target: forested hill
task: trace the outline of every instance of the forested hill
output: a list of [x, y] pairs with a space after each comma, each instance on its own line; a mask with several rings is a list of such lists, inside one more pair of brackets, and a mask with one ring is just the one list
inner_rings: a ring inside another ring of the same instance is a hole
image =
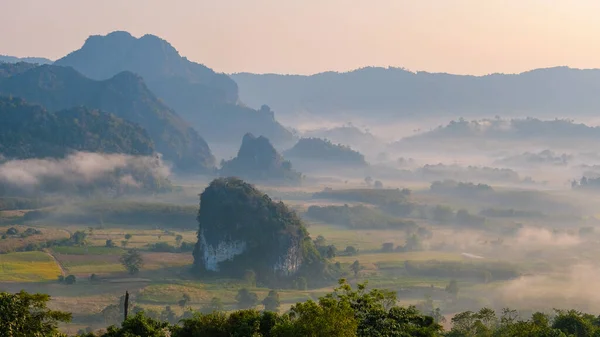
[[518, 74], [492, 74], [484, 76], [467, 76], [442, 73], [412, 72], [399, 68], [383, 68], [369, 67], [344, 73], [332, 72], [321, 73], [310, 76], [242, 73], [231, 75], [238, 84], [241, 99], [253, 107], [267, 101], [278, 113], [291, 113], [302, 111], [324, 114], [340, 112], [365, 111], [372, 113], [387, 113], [398, 116], [410, 113], [427, 114], [450, 112], [487, 114], [530, 113], [568, 112], [595, 113], [600, 109], [600, 69], [576, 69], [561, 67], [534, 70]]
[[126, 32], [118, 31], [104, 36], [90, 36], [81, 48], [56, 61], [54, 65], [71, 66], [88, 77], [98, 80], [105, 80], [123, 71], [129, 71], [139, 74], [154, 93], [194, 126], [202, 135], [211, 141], [221, 141], [236, 142], [247, 132], [265, 136], [276, 142], [292, 140], [292, 134], [274, 119], [273, 112], [268, 109], [254, 110], [239, 104], [237, 84], [227, 75], [215, 73], [212, 69], [182, 57], [174, 47], [166, 41], [154, 35], [145, 35], [138, 39]]
[[119, 118], [114, 115], [81, 107], [73, 108], [52, 113], [37, 105], [29, 104], [19, 98], [0, 96], [0, 156], [19, 159], [49, 157], [63, 157], [74, 151], [79, 151], [128, 154], [135, 155], [150, 155], [154, 153], [153, 143], [144, 129], [137, 125]]
[[319, 161], [324, 163], [335, 164], [340, 164], [346, 166], [366, 166], [367, 164], [363, 155], [347, 146], [339, 144], [334, 144], [330, 141], [318, 138], [301, 138], [294, 147], [284, 152], [284, 156], [294, 159]]
[[281, 156], [266, 137], [262, 136], [258, 137], [248, 133], [243, 138], [240, 148], [236, 157], [228, 161], [222, 161], [220, 173], [223, 176], [234, 176], [243, 178], [252, 181], [269, 182], [291, 182], [295, 183], [299, 182], [301, 178], [301, 174], [292, 169], [292, 165]]
[[[198, 173], [212, 171], [214, 164], [214, 158], [207, 144], [199, 134], [173, 111], [158, 99], [147, 87], [141, 77], [129, 72], [122, 72], [107, 80], [97, 81], [87, 78], [71, 68], [50, 65], [28, 68], [20, 64], [0, 64], [0, 73], [13, 74], [0, 79], [0, 94], [21, 97], [30, 102], [42, 105], [52, 112], [77, 106], [85, 106], [91, 109], [97, 109], [113, 113], [119, 117], [138, 124], [146, 130], [154, 142], [157, 151], [162, 153], [164, 159], [173, 163], [176, 169]], [[11, 71], [11, 67], [19, 68]]]

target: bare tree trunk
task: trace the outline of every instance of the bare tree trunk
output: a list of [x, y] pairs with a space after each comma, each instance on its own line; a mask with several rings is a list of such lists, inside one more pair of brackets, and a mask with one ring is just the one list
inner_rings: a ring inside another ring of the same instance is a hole
[[124, 320], [126, 320], [128, 315], [128, 309], [129, 295], [128, 291], [126, 291], [124, 303]]

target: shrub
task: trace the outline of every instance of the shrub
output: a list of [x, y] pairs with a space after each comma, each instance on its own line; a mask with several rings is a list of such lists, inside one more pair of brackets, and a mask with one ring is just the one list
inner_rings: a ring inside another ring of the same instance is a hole
[[65, 278], [64, 279], [64, 283], [68, 285], [71, 285], [76, 283], [76, 277], [73, 275], [69, 275]]

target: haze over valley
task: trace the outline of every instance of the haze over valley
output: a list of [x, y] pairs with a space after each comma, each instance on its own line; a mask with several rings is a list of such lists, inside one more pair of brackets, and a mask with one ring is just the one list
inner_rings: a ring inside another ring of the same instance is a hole
[[[280, 72], [282, 54], [265, 50], [262, 60], [238, 52], [239, 66], [226, 68], [234, 43], [249, 43], [241, 31], [237, 41], [219, 22], [205, 21], [221, 39], [223, 63], [209, 64], [217, 51], [213, 40], [205, 37], [204, 60], [198, 52], [197, 37], [175, 34], [174, 12], [166, 11], [163, 28], [141, 32], [149, 26], [119, 20], [94, 29], [81, 25], [88, 36], [76, 39], [72, 32], [62, 35], [71, 48], [67, 52], [40, 39], [30, 41], [38, 54], [24, 56], [18, 30], [10, 31], [13, 40], [0, 39], [0, 182], [0, 336], [362, 336], [597, 336], [600, 332], [600, 299], [591, 285], [600, 278], [600, 216], [597, 205], [600, 201], [600, 69], [574, 62], [501, 73], [491, 67], [485, 75], [473, 64], [473, 74], [411, 70], [400, 64], [380, 66], [386, 50], [376, 37], [355, 36], [355, 41], [382, 54], [363, 67], [323, 71], [313, 57], [299, 52], [291, 59], [314, 72]], [[364, 55], [339, 49], [339, 65], [356, 64]], [[132, 4], [123, 4], [120, 10], [111, 2], [117, 20]], [[263, 31], [257, 48], [276, 36]], [[334, 30], [320, 19], [314, 22], [331, 35]], [[320, 43], [307, 28], [296, 33]], [[447, 58], [462, 65], [449, 49]], [[345, 9], [348, 17], [357, 18], [355, 12]], [[153, 1], [146, 14], [157, 10]], [[322, 16], [333, 15], [323, 7]]]

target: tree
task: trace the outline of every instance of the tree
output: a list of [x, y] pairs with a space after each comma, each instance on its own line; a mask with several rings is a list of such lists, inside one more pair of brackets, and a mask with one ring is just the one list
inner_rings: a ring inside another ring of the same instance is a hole
[[184, 309], [191, 300], [191, 298], [189, 294], [185, 293], [184, 293], [181, 300], [178, 301], [178, 305]]
[[18, 229], [14, 228], [16, 227], [12, 227], [7, 230], [6, 229], [6, 234], [9, 235], [17, 235], [19, 233]]
[[111, 304], [104, 308], [101, 312], [105, 322], [105, 324], [110, 325], [119, 323], [122, 318], [122, 315], [119, 306], [115, 304]]
[[87, 233], [83, 231], [77, 231], [72, 234], [71, 239], [72, 244], [76, 246], [82, 246], [86, 244]]
[[76, 282], [76, 277], [73, 275], [68, 275], [64, 280], [65, 284], [70, 285], [75, 284]]
[[127, 234], [124, 235], [125, 240], [130, 240], [132, 238], [132, 234], [127, 233]]
[[302, 276], [301, 276], [297, 278], [295, 282], [296, 284], [296, 288], [299, 290], [307, 290], [308, 286], [308, 283], [306, 278]]
[[93, 273], [94, 274], [91, 274], [89, 279], [90, 281], [90, 282], [94, 283], [99, 281], [100, 279], [97, 275]]
[[356, 255], [358, 254], [358, 250], [355, 247], [351, 246], [347, 246], [344, 251], [347, 255], [352, 256]]
[[121, 327], [111, 326], [107, 329], [107, 332], [101, 337], [164, 337], [171, 336], [168, 329], [169, 325], [167, 322], [162, 322], [156, 319], [150, 317], [144, 312], [139, 312], [135, 315], [129, 317], [123, 322]]
[[328, 259], [332, 259], [335, 258], [337, 251], [336, 247], [333, 245], [329, 245], [326, 252], [326, 256]]
[[453, 210], [450, 207], [446, 206], [438, 205], [433, 209], [432, 214], [433, 220], [439, 222], [449, 222], [452, 218], [454, 214]]
[[112, 239], [107, 239], [105, 243], [105, 247], [111, 248], [116, 247], [116, 246]]
[[121, 247], [125, 248], [129, 242], [125, 240], [121, 241]]
[[392, 242], [387, 242], [382, 244], [382, 252], [386, 253], [393, 252], [394, 250], [394, 243]]
[[256, 273], [252, 270], [246, 270], [243, 277], [246, 282], [247, 283], [251, 286], [256, 286]]
[[383, 183], [381, 181], [377, 180], [374, 183], [374, 188], [377, 189], [383, 189]]
[[406, 242], [404, 248], [405, 251], [418, 251], [423, 250], [423, 247], [422, 242], [420, 238], [417, 234], [413, 234], [409, 236], [408, 236], [406, 240]]
[[236, 300], [238, 303], [238, 307], [241, 309], [246, 309], [255, 307], [258, 303], [258, 297], [256, 293], [252, 292], [250, 292], [247, 288], [243, 288], [238, 291], [238, 292], [236, 296]]
[[176, 239], [176, 242], [177, 246], [180, 246], [183, 239], [183, 236], [181, 235], [177, 235], [175, 239]]
[[224, 310], [224, 306], [220, 298], [216, 297], [213, 297], [208, 305], [202, 307], [201, 310], [202, 313], [207, 314], [215, 312], [223, 312]]
[[0, 334], [14, 337], [43, 336], [59, 336], [57, 326], [59, 322], [70, 322], [72, 315], [69, 313], [47, 309], [47, 304], [50, 299], [50, 295], [40, 294], [30, 294], [22, 290], [21, 292], [14, 294], [4, 292], [0, 293]]
[[268, 294], [261, 303], [264, 305], [266, 311], [278, 312], [280, 305], [280, 300], [278, 292], [274, 290], [270, 290]]
[[373, 182], [373, 178], [369, 176], [366, 176], [364, 180], [367, 185], [367, 186], [371, 186], [372, 182]]
[[351, 271], [353, 272], [355, 277], [358, 277], [358, 275], [362, 267], [357, 259], [356, 259], [350, 267]]
[[163, 321], [173, 324], [177, 322], [177, 314], [174, 312], [170, 306], [166, 306], [164, 310], [162, 311], [160, 319]]
[[138, 273], [143, 265], [143, 259], [141, 255], [137, 249], [131, 249], [123, 254], [120, 259], [120, 261], [125, 268], [129, 273], [133, 275]]
[[456, 280], [452, 279], [454, 280], [451, 280], [447, 286], [446, 285], [445, 291], [456, 297], [458, 295], [459, 289], [458, 285]]

